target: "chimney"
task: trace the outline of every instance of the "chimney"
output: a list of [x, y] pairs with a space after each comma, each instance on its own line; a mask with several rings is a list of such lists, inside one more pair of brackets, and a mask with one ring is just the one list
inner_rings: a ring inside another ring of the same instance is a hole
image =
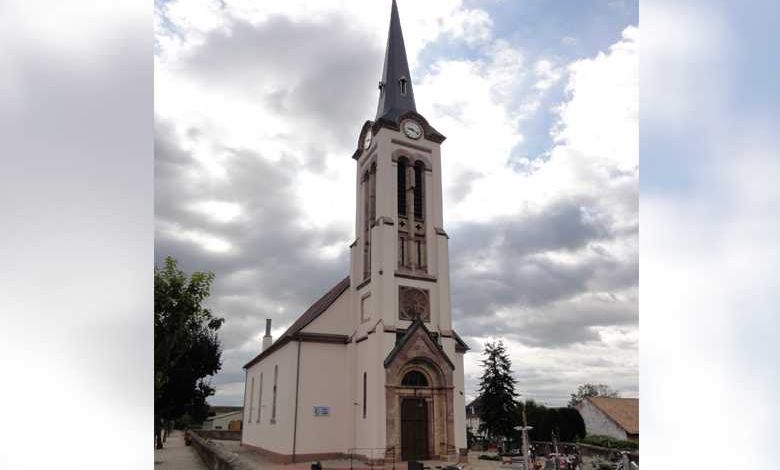
[[263, 351], [270, 347], [273, 342], [271, 334], [271, 321], [273, 321], [269, 318], [267, 319], [266, 320], [266, 331], [262, 341], [262, 349]]

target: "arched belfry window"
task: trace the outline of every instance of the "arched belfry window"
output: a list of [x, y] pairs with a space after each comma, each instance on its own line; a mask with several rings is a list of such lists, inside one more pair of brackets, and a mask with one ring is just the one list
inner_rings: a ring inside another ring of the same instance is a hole
[[402, 382], [402, 386], [411, 386], [424, 387], [429, 385], [427, 378], [422, 372], [416, 370], [412, 370], [404, 375]]
[[414, 177], [415, 181], [414, 186], [414, 217], [418, 219], [423, 219], [424, 215], [424, 209], [423, 211], [424, 203], [424, 166], [422, 162], [419, 161], [415, 163], [414, 170]]
[[407, 93], [408, 82], [407, 78], [402, 76], [399, 80], [399, 84], [401, 95], [406, 95]]
[[407, 216], [407, 210], [406, 191], [407, 187], [406, 178], [406, 174], [408, 166], [408, 160], [404, 157], [398, 160], [397, 171], [397, 197], [398, 215], [403, 216]]

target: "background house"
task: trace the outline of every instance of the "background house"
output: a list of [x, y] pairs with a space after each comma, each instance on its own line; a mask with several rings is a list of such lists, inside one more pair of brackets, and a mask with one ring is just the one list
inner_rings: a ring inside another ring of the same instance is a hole
[[584, 421], [587, 435], [603, 435], [617, 439], [639, 441], [639, 406], [637, 398], [586, 397], [576, 407]]
[[241, 424], [243, 420], [243, 410], [239, 408], [238, 410], [214, 415], [215, 416], [210, 416], [203, 422], [203, 430], [222, 430], [241, 431]]
[[475, 435], [479, 435], [479, 427], [481, 423], [480, 416], [480, 412], [481, 404], [479, 396], [466, 405], [466, 426], [471, 429], [471, 432]]

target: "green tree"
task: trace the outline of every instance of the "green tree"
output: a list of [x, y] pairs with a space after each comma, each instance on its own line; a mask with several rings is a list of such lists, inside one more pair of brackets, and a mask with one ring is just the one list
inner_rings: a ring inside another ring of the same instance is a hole
[[489, 438], [500, 438], [505, 440], [516, 434], [514, 427], [519, 425], [519, 414], [518, 395], [515, 389], [515, 382], [511, 372], [511, 364], [502, 341], [486, 343], [483, 353], [485, 357], [481, 362], [484, 368], [479, 387], [481, 404], [480, 415], [481, 422], [479, 431], [486, 433]]
[[[209, 295], [214, 273], [196, 272], [189, 276], [179, 269], [175, 259], [167, 256], [162, 268], [155, 266], [154, 274], [155, 306], [155, 426], [159, 426], [161, 420], [174, 420], [187, 413], [197, 422], [201, 422], [208, 414], [207, 396], [213, 395], [214, 390], [207, 378], [220, 370], [222, 348], [216, 332], [222, 326], [224, 319], [215, 317], [210, 310], [202, 305]], [[162, 444], [158, 438], [158, 448]]]
[[573, 407], [579, 404], [584, 399], [587, 397], [613, 397], [611, 398], [619, 397], [619, 393], [608, 386], [603, 384], [593, 384], [588, 383], [581, 385], [579, 385], [576, 392], [570, 395], [572, 397], [568, 403], [568, 406]]

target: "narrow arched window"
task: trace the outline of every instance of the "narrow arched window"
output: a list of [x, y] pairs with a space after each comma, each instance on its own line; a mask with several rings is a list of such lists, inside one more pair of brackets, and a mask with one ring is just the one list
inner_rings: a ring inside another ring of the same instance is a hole
[[428, 381], [426, 376], [422, 372], [415, 370], [413, 370], [404, 375], [402, 382], [402, 386], [429, 386]]
[[399, 83], [401, 94], [402, 95], [406, 95], [407, 93], [407, 89], [408, 81], [406, 77], [402, 77], [399, 79]]
[[276, 422], [276, 411], [277, 395], [278, 373], [278, 365], [275, 365], [274, 370], [273, 394], [272, 399], [272, 409], [271, 422], [272, 424]]
[[408, 161], [406, 158], [402, 158], [398, 161], [397, 170], [397, 197], [398, 215], [402, 216], [406, 216], [407, 212], [406, 191], [407, 187], [406, 180], [406, 174], [408, 165]]
[[258, 393], [259, 397], [258, 398], [258, 403], [257, 422], [258, 424], [261, 420], [262, 410], [262, 406], [263, 384], [263, 374], [261, 371], [260, 377]]
[[249, 403], [249, 411], [248, 422], [251, 422], [253, 413], [254, 397], [254, 393], [255, 381], [253, 376], [251, 380], [251, 385]]
[[414, 176], [415, 180], [414, 193], [414, 214], [415, 218], [422, 219], [424, 215], [423, 207], [424, 203], [424, 167], [422, 162], [416, 162], [414, 169]]
[[363, 389], [362, 410], [362, 415], [363, 419], [365, 419], [367, 414], [367, 402], [366, 404], [367, 398], [367, 374], [368, 373], [364, 372], [363, 377]]

